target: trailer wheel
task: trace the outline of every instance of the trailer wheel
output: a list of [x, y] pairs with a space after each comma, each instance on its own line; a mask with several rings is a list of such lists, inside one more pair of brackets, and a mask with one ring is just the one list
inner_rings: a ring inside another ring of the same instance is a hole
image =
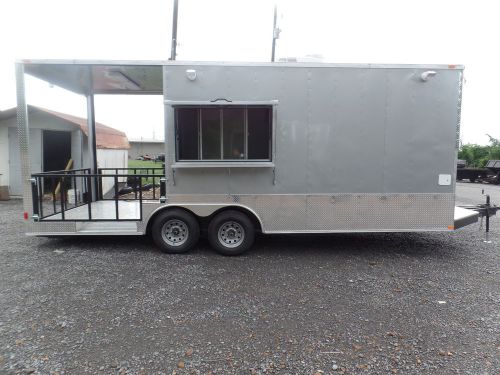
[[238, 255], [248, 250], [253, 245], [255, 230], [253, 224], [249, 218], [244, 214], [238, 211], [228, 210], [218, 214], [210, 221], [208, 229], [208, 239], [212, 247], [218, 252], [224, 255]]
[[151, 230], [152, 237], [156, 245], [163, 251], [167, 253], [183, 253], [189, 251], [198, 241], [200, 233], [199, 223], [193, 215], [181, 209], [173, 209], [165, 211], [155, 218]]

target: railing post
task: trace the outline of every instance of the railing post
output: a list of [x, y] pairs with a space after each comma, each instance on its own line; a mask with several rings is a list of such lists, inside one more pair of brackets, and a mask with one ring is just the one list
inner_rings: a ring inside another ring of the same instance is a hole
[[53, 214], [56, 214], [57, 211], [56, 204], [55, 185], [54, 181], [55, 177], [53, 176], [51, 176], [51, 189], [53, 204]]
[[62, 220], [65, 220], [65, 208], [64, 189], [64, 176], [61, 176], [60, 185], [60, 191], [61, 209], [61, 216]]
[[44, 215], [43, 214], [43, 195], [44, 181], [43, 177], [41, 177], [37, 176], [36, 179], [38, 187], [39, 207], [39, 218], [42, 219], [43, 219]]
[[156, 188], [155, 183], [156, 179], [155, 176], [155, 172], [153, 169], [152, 177], [153, 175], [152, 181], [153, 179], [153, 200], [157, 199], [156, 198]]
[[98, 180], [98, 188], [99, 190], [97, 194], [100, 200], [103, 200], [103, 196], [102, 179], [102, 169], [99, 169], [98, 172], [99, 175]]
[[33, 210], [33, 214], [32, 218], [36, 221], [38, 221], [39, 217], [39, 205], [38, 192], [38, 188], [37, 179], [35, 178], [30, 178], [31, 185], [32, 199]]
[[76, 172], [72, 172], [73, 176], [73, 187], [75, 199], [75, 208], [78, 204], [78, 197], [77, 190], [76, 177], [74, 177], [75, 173]]
[[87, 191], [87, 196], [88, 214], [89, 220], [93, 219], [92, 218], [91, 204], [92, 202], [92, 188], [91, 177], [90, 175], [86, 177]]
[[132, 179], [133, 183], [134, 197], [136, 201], [137, 199], [137, 169], [134, 168], [134, 177]]
[[142, 177], [139, 177], [139, 197], [140, 215], [140, 220], [142, 220], [142, 188]]
[[115, 196], [114, 194], [115, 200], [115, 210], [116, 220], [119, 220], [119, 214], [118, 189], [118, 179], [117, 172], [114, 176], [114, 186]]
[[160, 180], [160, 203], [165, 203], [166, 201], [166, 179], [165, 177], [161, 177]]

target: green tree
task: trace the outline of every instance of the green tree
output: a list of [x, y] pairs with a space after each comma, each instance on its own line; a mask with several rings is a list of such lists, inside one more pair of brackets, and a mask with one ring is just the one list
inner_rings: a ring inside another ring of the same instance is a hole
[[489, 145], [485, 146], [474, 144], [466, 144], [461, 147], [458, 154], [458, 159], [463, 159], [467, 161], [468, 166], [481, 168], [485, 166], [488, 160], [500, 160], [500, 139], [495, 138], [487, 134], [489, 138]]

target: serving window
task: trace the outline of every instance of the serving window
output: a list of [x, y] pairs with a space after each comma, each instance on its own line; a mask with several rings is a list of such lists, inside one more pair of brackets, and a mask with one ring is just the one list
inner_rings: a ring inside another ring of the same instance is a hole
[[271, 161], [272, 127], [272, 106], [232, 105], [230, 106], [175, 106], [176, 139], [176, 151], [177, 161], [243, 161], [247, 160], [256, 161]]

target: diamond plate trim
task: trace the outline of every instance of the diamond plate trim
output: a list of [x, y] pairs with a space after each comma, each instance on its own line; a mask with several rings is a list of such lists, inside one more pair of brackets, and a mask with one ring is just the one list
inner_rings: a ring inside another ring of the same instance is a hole
[[455, 200], [453, 194], [335, 194], [331, 195], [169, 195], [168, 200], [169, 205], [187, 205], [191, 203], [202, 203], [227, 206], [238, 204], [249, 208], [256, 212], [263, 224], [263, 232], [269, 233], [284, 232], [307, 232], [394, 231], [445, 230], [454, 223], [454, 206]]
[[77, 233], [76, 226], [76, 222], [47, 222], [43, 221], [41, 222], [32, 222], [27, 234], [31, 234], [33, 233], [37, 234], [42, 233], [53, 233], [62, 234], [67, 233], [72, 234]]

